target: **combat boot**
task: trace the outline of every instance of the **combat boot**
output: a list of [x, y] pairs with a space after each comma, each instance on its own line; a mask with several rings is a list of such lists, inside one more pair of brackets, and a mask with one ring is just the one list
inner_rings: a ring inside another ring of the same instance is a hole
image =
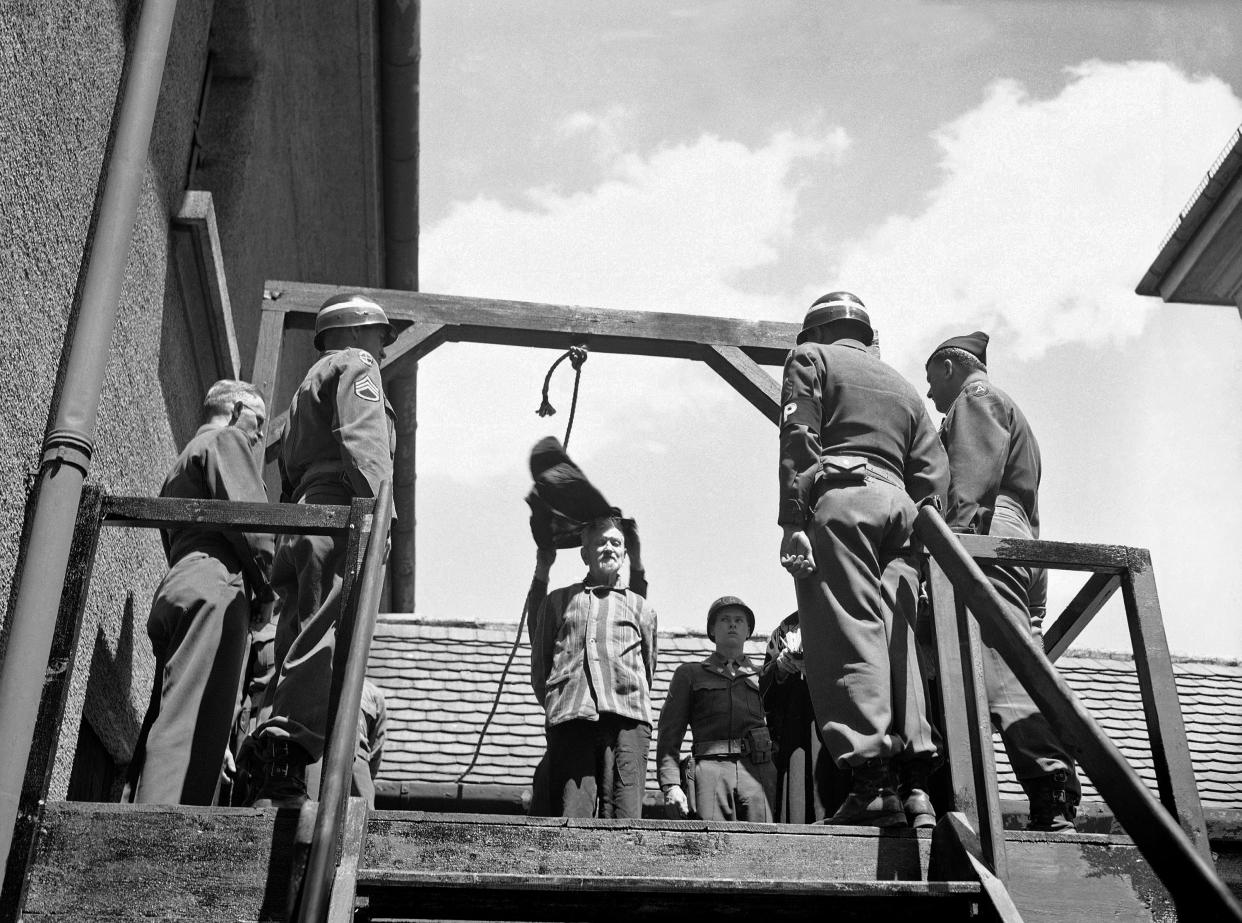
[[308, 800], [306, 774], [309, 756], [303, 748], [287, 740], [266, 738], [258, 745], [256, 766], [259, 783], [252, 806], [259, 807], [299, 808]]
[[932, 757], [924, 755], [898, 762], [899, 783], [898, 792], [907, 821], [912, 828], [933, 828], [936, 824], [936, 814], [928, 793], [929, 781], [933, 766]]
[[1075, 830], [1074, 820], [1080, 798], [1076, 776], [1071, 785], [1071, 771], [1060, 769], [1051, 773], [1031, 779], [1021, 781], [1030, 801], [1028, 829], [1033, 831], [1070, 832]]
[[895, 790], [888, 762], [882, 758], [874, 758], [852, 767], [853, 779], [850, 791], [844, 802], [834, 815], [824, 822], [833, 825], [875, 826], [883, 828], [905, 826], [906, 821], [901, 802]]

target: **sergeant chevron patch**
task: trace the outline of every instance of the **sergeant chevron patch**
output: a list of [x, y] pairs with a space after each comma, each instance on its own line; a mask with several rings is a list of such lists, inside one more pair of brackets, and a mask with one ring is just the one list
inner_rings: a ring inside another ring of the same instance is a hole
[[355, 393], [362, 399], [373, 402], [380, 402], [380, 392], [375, 382], [368, 375], [356, 381], [354, 388]]

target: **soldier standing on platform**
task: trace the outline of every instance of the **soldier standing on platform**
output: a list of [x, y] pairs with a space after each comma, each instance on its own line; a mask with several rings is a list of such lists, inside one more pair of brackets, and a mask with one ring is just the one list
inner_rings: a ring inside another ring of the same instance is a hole
[[[273, 551], [272, 536], [232, 531], [211, 532], [187, 529], [163, 531], [163, 540], [170, 567], [155, 596], [147, 626], [157, 664], [151, 701], [131, 769], [131, 794], [133, 802], [211, 805], [214, 800], [228, 746], [237, 693], [242, 675], [252, 614], [273, 599], [268, 577]], [[204, 405], [207, 420], [176, 460], [161, 489], [163, 498], [263, 502], [267, 499], [255, 448], [263, 438], [265, 404], [252, 384], [223, 379], [210, 386]]]
[[707, 636], [715, 644], [715, 652], [701, 662], [684, 663], [676, 669], [659, 717], [657, 752], [659, 782], [670, 818], [685, 818], [691, 809], [679, 775], [679, 756], [688, 724], [693, 738], [695, 808], [700, 819], [771, 823], [777, 776], [758, 678], [759, 671], [744, 653], [744, 642], [754, 633], [755, 619], [753, 612], [740, 598], [728, 596], [716, 600], [708, 609]]
[[[382, 481], [391, 480], [395, 438], [393, 413], [384, 395], [379, 363], [395, 336], [383, 308], [361, 295], [340, 295], [326, 300], [316, 316], [314, 343], [323, 352], [299, 386], [291, 403], [279, 458], [282, 480], [282, 501], [311, 504], [350, 504], [355, 497], [374, 498]], [[306, 766], [322, 757], [347, 543], [343, 535], [290, 535], [282, 537], [273, 569], [273, 585], [278, 595], [278, 624], [275, 642], [276, 674], [265, 695], [262, 720], [253, 735], [250, 771], [257, 779], [256, 805], [298, 806], [306, 800]]]
[[[875, 335], [861, 300], [847, 292], [833, 292], [812, 304], [784, 370], [780, 432], [781, 563], [796, 579], [807, 683], [824, 742], [836, 764], [853, 770], [851, 792], [829, 823], [883, 826], [932, 826], [935, 817], [925, 789], [937, 748], [926, 715], [926, 689], [912, 637], [919, 576], [910, 540], [918, 504], [942, 496], [947, 485], [947, 461], [923, 402], [909, 382], [867, 351]], [[891, 771], [896, 768], [900, 783], [901, 798]]]
[[[1041, 470], [1040, 449], [1026, 417], [1009, 396], [990, 382], [986, 367], [987, 333], [979, 332], [950, 339], [939, 345], [926, 362], [928, 396], [945, 416], [940, 435], [948, 455], [951, 477], [944, 519], [953, 531], [1027, 539], [1039, 538], [1038, 495]], [[1081, 790], [1072, 758], [1003, 659], [984, 644], [984, 670], [992, 723], [999, 730], [1014, 771], [1030, 798], [1030, 830], [1071, 830]], [[1033, 635], [1040, 639], [1047, 594], [1046, 570], [990, 563], [982, 569], [1006, 604], [1030, 624]]]

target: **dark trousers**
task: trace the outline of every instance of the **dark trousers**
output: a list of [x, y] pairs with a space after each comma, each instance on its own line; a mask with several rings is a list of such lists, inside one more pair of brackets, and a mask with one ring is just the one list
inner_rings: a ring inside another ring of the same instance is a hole
[[754, 763], [748, 755], [725, 758], [708, 757], [695, 760], [695, 777], [696, 811], [702, 820], [743, 821], [766, 823], [772, 822], [777, 778], [776, 764], [769, 758], [765, 763]]
[[175, 562], [157, 590], [147, 626], [157, 664], [152, 698], [135, 761], [140, 764], [132, 794], [134, 802], [200, 805], [213, 804], [229, 739], [246, 656], [250, 609], [241, 573], [210, 553], [191, 552]]
[[647, 760], [651, 734], [651, 725], [605, 712], [595, 721], [577, 719], [547, 728], [547, 758], [551, 815], [564, 817], [641, 818]]
[[[1000, 735], [1017, 779], [1032, 779], [1064, 768], [1074, 780], [1074, 762], [1052, 728], [1000, 655], [985, 643], [983, 647], [984, 673], [991, 720]], [[1032, 622], [1032, 612], [1041, 621], [1046, 598], [1046, 573], [1042, 570], [993, 563], [982, 569], [1009, 609], [1032, 625], [1032, 633], [1039, 637], [1038, 626]], [[1014, 504], [998, 502], [989, 530], [990, 535], [1026, 539], [1035, 537], [1024, 512]], [[1071, 788], [1077, 790], [1076, 780], [1071, 782]]]
[[[321, 758], [324, 749], [332, 672], [340, 610], [347, 545], [345, 536], [287, 535], [278, 541], [271, 581], [277, 596], [278, 621], [275, 642], [276, 673], [266, 692], [254, 738], [270, 737], [289, 740], [305, 750], [312, 762]], [[335, 494], [319, 493], [300, 502], [348, 504], [352, 500], [346, 491]]]
[[808, 687], [825, 746], [838, 766], [853, 766], [872, 758], [909, 758], [936, 754], [938, 744], [927, 718], [927, 693], [913, 632], [918, 576], [909, 544], [916, 510], [906, 491], [881, 482], [832, 486], [820, 496], [808, 533], [818, 566], [814, 575], [796, 581]]

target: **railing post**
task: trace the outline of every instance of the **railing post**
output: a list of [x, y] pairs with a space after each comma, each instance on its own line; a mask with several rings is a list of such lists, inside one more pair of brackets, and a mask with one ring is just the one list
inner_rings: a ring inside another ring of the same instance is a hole
[[1149, 736], [1153, 763], [1161, 802], [1177, 820], [1201, 855], [1212, 862], [1204, 816], [1195, 780], [1172, 662], [1163, 625], [1150, 556], [1146, 549], [1129, 550], [1129, 565], [1122, 575], [1122, 591]]
[[1000, 879], [1008, 880], [1002, 817], [996, 780], [995, 760], [978, 628], [957, 600], [952, 584], [942, 567], [929, 555], [928, 580], [935, 632], [938, 676], [944, 712], [943, 727], [953, 801], [952, 810], [962, 813], [979, 835], [984, 856]]

